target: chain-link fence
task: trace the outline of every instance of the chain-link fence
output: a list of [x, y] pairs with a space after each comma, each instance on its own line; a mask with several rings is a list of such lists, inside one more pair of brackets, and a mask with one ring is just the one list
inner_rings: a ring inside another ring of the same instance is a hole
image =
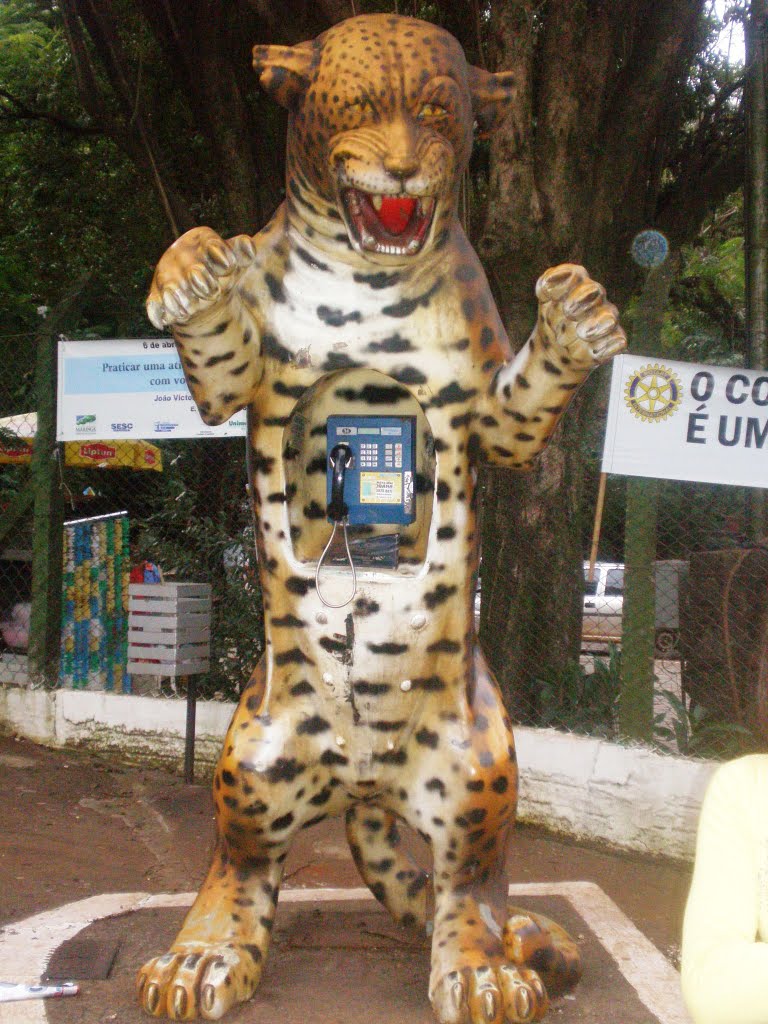
[[[211, 670], [198, 682], [201, 696], [235, 699], [264, 648], [261, 606], [242, 438], [177, 441], [103, 441], [97, 438], [56, 445], [36, 468], [33, 461], [38, 424], [31, 385], [25, 393], [0, 395], [0, 682], [12, 685], [54, 685], [173, 696], [179, 682], [159, 675], [126, 673], [127, 580], [209, 583], [212, 589]], [[768, 746], [768, 550], [750, 540], [760, 519], [759, 492], [734, 487], [611, 478], [607, 482], [602, 530], [593, 563], [588, 532], [583, 539], [584, 584], [581, 638], [561, 676], [539, 679], [530, 714], [516, 715], [522, 722], [617, 738], [628, 734], [643, 737], [670, 751], [708, 756], [727, 756]], [[644, 554], [629, 549], [632, 489], [643, 488]], [[627, 708], [638, 695], [647, 728], [626, 729]], [[41, 527], [58, 516], [61, 549]], [[52, 615], [56, 617], [43, 653], [39, 639]], [[36, 510], [48, 488], [42, 519]], [[593, 517], [596, 493], [584, 519]], [[539, 586], [552, 588], [544, 574]], [[532, 620], [530, 630], [544, 629]]]

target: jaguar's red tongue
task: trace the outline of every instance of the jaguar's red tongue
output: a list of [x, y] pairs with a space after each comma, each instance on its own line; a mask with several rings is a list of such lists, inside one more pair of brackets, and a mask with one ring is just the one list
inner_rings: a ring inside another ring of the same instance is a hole
[[399, 235], [405, 230], [412, 218], [417, 202], [414, 198], [405, 197], [383, 196], [381, 206], [376, 212], [379, 220], [390, 234]]

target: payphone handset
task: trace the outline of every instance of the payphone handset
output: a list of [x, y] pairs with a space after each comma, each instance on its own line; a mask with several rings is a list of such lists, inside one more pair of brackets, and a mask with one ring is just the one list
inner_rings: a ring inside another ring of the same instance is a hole
[[[328, 519], [333, 523], [333, 530], [316, 568], [315, 581], [318, 596], [326, 606], [336, 608], [344, 607], [354, 598], [357, 587], [356, 568], [350, 549], [347, 529], [348, 525], [394, 524], [407, 525], [415, 520], [415, 475], [416, 419], [411, 416], [358, 416], [336, 415], [327, 419], [327, 467], [326, 490]], [[352, 573], [351, 594], [339, 604], [332, 604], [324, 598], [320, 585], [320, 573], [339, 526], [342, 526], [346, 556]]]

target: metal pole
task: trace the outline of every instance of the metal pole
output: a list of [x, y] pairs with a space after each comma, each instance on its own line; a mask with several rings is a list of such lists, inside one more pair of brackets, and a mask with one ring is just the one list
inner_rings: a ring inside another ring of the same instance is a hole
[[[749, 367], [762, 371], [768, 364], [768, 0], [752, 0], [745, 28], [746, 80], [746, 150], [745, 211], [745, 275], [748, 351]], [[752, 488], [748, 490], [748, 532], [752, 542], [757, 543], [766, 536], [768, 519], [765, 490]]]
[[185, 742], [184, 775], [185, 783], [194, 784], [194, 757], [196, 722], [197, 681], [195, 676], [187, 676], [186, 681], [187, 686], [186, 707], [186, 727]]

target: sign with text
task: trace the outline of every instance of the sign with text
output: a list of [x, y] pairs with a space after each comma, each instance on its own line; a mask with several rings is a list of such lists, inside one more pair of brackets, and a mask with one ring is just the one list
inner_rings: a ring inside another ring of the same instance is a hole
[[768, 372], [696, 364], [624, 354], [614, 360], [602, 469], [608, 473], [768, 488]]
[[227, 423], [214, 427], [207, 426], [202, 420], [190, 395], [174, 342], [162, 339], [139, 340], [59, 341], [58, 353], [57, 439], [61, 441], [83, 440], [224, 437], [245, 435], [245, 412], [238, 413]]

